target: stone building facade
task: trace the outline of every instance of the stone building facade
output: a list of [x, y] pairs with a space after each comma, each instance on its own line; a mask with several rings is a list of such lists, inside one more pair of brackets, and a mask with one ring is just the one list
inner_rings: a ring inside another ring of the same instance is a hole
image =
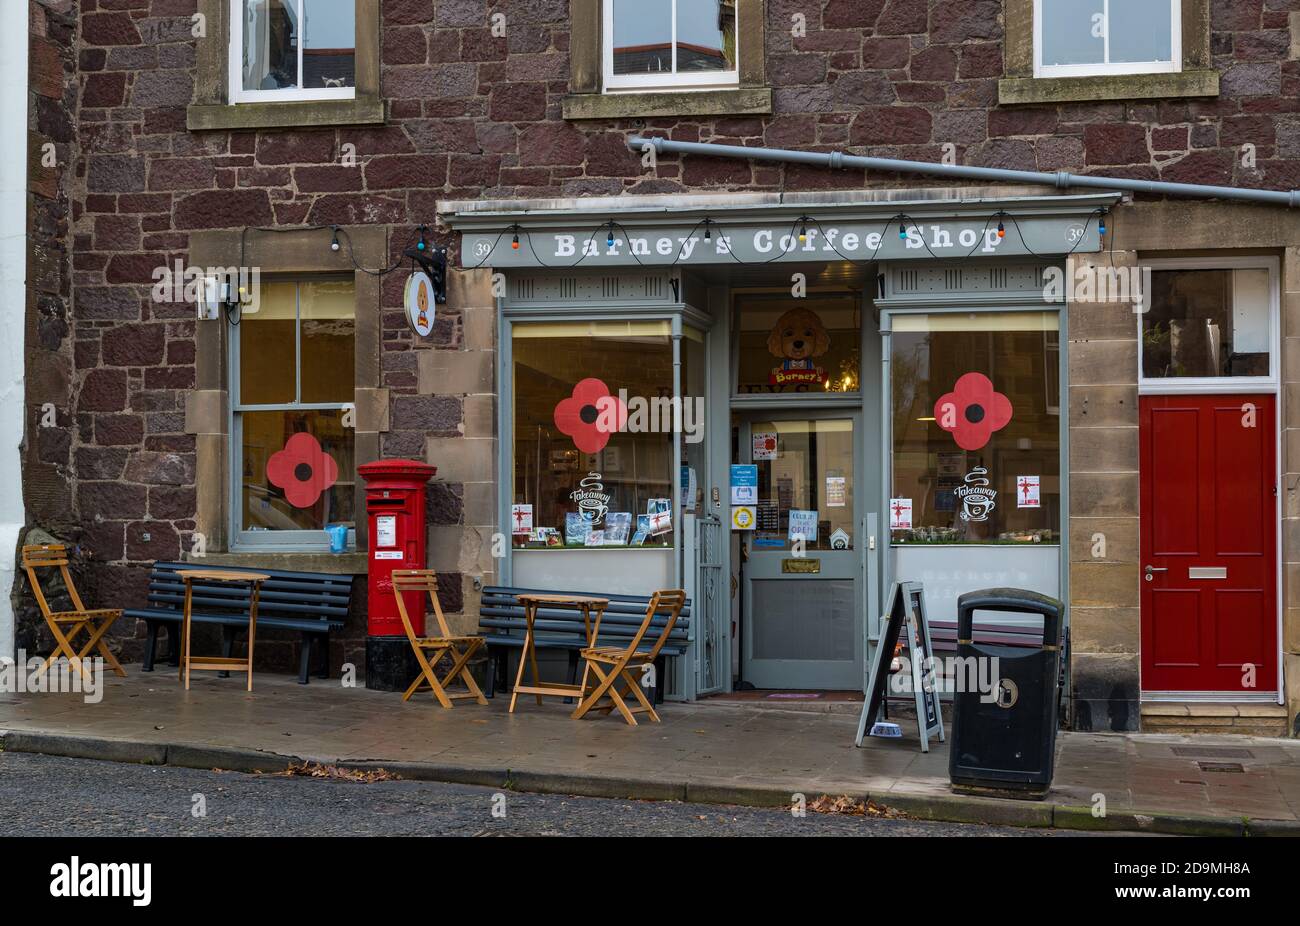
[[[235, 112], [221, 100], [229, 4], [215, 0], [32, 0], [32, 256], [25, 492], [31, 526], [81, 544], [94, 598], [105, 603], [142, 602], [150, 563], [184, 557], [201, 532], [210, 561], [365, 571], [365, 555], [229, 553], [226, 484], [228, 398], [221, 324], [196, 320], [194, 306], [153, 299], [156, 267], [232, 265], [238, 253], [267, 272], [353, 274], [357, 293], [356, 460], [411, 456], [439, 466], [429, 503], [431, 564], [442, 576], [443, 604], [465, 630], [475, 626], [478, 589], [494, 580], [490, 539], [497, 530], [497, 309], [489, 270], [454, 271], [431, 338], [417, 343], [402, 313], [403, 276], [364, 273], [396, 263], [423, 223], [459, 264], [458, 237], [438, 225], [440, 202], [676, 194], [779, 193], [936, 187], [909, 177], [720, 158], [662, 156], [651, 172], [625, 142], [632, 133], [734, 145], [851, 152], [922, 161], [1273, 189], [1300, 188], [1300, 4], [1294, 0], [1185, 0], [1184, 73], [1035, 87], [1028, 0], [740, 0], [741, 86], [725, 93], [600, 94], [596, 0], [377, 0], [359, 4], [357, 102], [346, 108], [295, 103], [293, 113]], [[1076, 719], [1088, 729], [1138, 726], [1137, 367], [1130, 305], [1072, 315], [1068, 349], [1072, 483], [1069, 517]], [[1283, 571], [1290, 730], [1300, 705], [1300, 503], [1294, 487], [1300, 462], [1300, 218], [1275, 207], [1140, 200], [1115, 210], [1115, 263], [1225, 249], [1278, 255], [1283, 265]], [[365, 596], [358, 596], [356, 615], [332, 662], [360, 661]], [[258, 643], [269, 665], [290, 665], [293, 642]], [[1083, 542], [1101, 526], [1116, 540], [1099, 561]], [[332, 253], [324, 225], [344, 229], [350, 247]], [[116, 645], [136, 653], [137, 628], [119, 626]], [[1224, 724], [1250, 725], [1249, 712], [1221, 712]], [[56, 167], [39, 162], [47, 141], [58, 151]], [[51, 403], [59, 426], [40, 426]]]

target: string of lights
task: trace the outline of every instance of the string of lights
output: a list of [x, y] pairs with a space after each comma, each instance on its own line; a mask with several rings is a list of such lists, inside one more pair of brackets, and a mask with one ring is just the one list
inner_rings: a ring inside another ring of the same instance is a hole
[[[908, 213], [898, 213], [883, 222], [879, 237], [880, 242], [867, 258], [847, 256], [827, 233], [820, 220], [812, 215], [804, 214], [791, 221], [790, 234], [781, 239], [782, 245], [771, 257], [758, 261], [742, 259], [732, 248], [718, 249], [736, 263], [745, 266], [766, 266], [796, 253], [799, 245], [807, 242], [809, 225], [817, 229], [831, 251], [848, 263], [865, 265], [878, 259], [890, 227], [897, 223], [899, 240], [906, 242], [916, 240], [934, 260], [965, 262], [983, 247], [982, 240], [996, 219], [996, 233], [1000, 242], [1007, 239], [1009, 221], [1025, 253], [1039, 259], [1048, 259], [1062, 255], [1039, 253], [1031, 247], [1016, 215], [1001, 209], [990, 215], [984, 224], [980, 238], [964, 255], [937, 255], [922, 235], [910, 235], [921, 223]], [[487, 266], [501, 241], [508, 233], [511, 237], [511, 249], [518, 252], [524, 243], [539, 265], [549, 269], [573, 269], [596, 254], [592, 244], [604, 230], [606, 249], [614, 249], [620, 232], [628, 242], [633, 237], [625, 226], [611, 217], [593, 228], [572, 262], [551, 264], [545, 261], [534, 246], [528, 229], [517, 222], [503, 229], [480, 259], [471, 269]], [[688, 251], [686, 243], [697, 239], [697, 232], [703, 228], [703, 241], [712, 241], [714, 234], [725, 236], [729, 226], [707, 215], [695, 224], [679, 246], [673, 260], [666, 264], [647, 264], [629, 247], [628, 254], [639, 266], [657, 269], [671, 269], [683, 261]], [[1074, 255], [1088, 238], [1088, 231], [1095, 220], [1102, 247], [1107, 245], [1109, 209], [1100, 207], [1091, 212], [1085, 221], [1083, 231], [1064, 256]], [[1113, 235], [1109, 245], [1113, 256]]]
[[[325, 231], [331, 231], [330, 251], [337, 253], [342, 251], [344, 241], [347, 246], [347, 256], [355, 271], [377, 277], [382, 277], [408, 266], [413, 268], [418, 263], [427, 267], [433, 257], [445, 258], [447, 248], [430, 244], [427, 238], [429, 226], [422, 224], [415, 227], [415, 234], [407, 238], [402, 248], [402, 256], [388, 266], [376, 269], [365, 267], [357, 261], [354, 245], [347, 229], [337, 224], [284, 227], [268, 227], [246, 226], [240, 232], [240, 251], [238, 267], [242, 270], [246, 265], [248, 237], [250, 232], [280, 234]], [[242, 317], [242, 307], [249, 301], [250, 295], [242, 281], [232, 299], [228, 298], [225, 304], [228, 323], [233, 327], [238, 327]]]

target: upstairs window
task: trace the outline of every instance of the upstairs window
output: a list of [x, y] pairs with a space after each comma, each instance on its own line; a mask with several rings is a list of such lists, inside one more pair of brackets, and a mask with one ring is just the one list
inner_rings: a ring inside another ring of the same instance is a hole
[[738, 86], [736, 0], [603, 0], [603, 51], [604, 89], [615, 91], [646, 91], [660, 89], [718, 89]]
[[1181, 0], [1034, 0], [1034, 77], [1053, 78], [1179, 72], [1183, 66]]
[[229, 73], [231, 103], [334, 100], [350, 100], [356, 97], [356, 53], [357, 37], [355, 0], [232, 0]]

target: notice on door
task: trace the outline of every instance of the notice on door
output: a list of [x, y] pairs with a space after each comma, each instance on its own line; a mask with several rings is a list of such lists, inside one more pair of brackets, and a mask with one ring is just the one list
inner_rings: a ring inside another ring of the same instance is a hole
[[911, 530], [913, 523], [913, 504], [911, 498], [896, 498], [890, 500], [890, 530]]
[[740, 464], [730, 466], [731, 502], [733, 506], [743, 505], [752, 506], [757, 502], [758, 490], [758, 469], [756, 465]]
[[375, 547], [397, 547], [396, 532], [396, 517], [392, 515], [376, 516], [376, 536]]
[[826, 476], [826, 506], [829, 508], [846, 507], [846, 476]]
[[788, 536], [791, 541], [802, 539], [808, 544], [816, 544], [818, 531], [818, 512], [814, 510], [806, 510], [792, 509], [789, 513]]
[[777, 432], [757, 431], [752, 434], [752, 459], [756, 461], [768, 461], [777, 459], [778, 437]]

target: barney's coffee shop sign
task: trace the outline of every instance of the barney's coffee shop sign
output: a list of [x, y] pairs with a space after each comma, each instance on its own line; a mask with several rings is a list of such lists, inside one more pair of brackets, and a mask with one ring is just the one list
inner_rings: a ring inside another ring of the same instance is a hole
[[514, 247], [514, 234], [503, 230], [465, 231], [461, 259], [465, 267], [544, 267], [548, 269], [727, 264], [798, 263], [848, 260], [857, 261], [1043, 255], [1097, 252], [1102, 248], [1097, 216], [1004, 216], [1000, 235], [998, 217], [992, 213], [982, 217], [902, 221], [896, 218], [802, 222], [798, 219], [767, 223], [712, 221], [708, 228], [696, 223], [643, 228], [601, 225], [558, 230], [526, 229]]

